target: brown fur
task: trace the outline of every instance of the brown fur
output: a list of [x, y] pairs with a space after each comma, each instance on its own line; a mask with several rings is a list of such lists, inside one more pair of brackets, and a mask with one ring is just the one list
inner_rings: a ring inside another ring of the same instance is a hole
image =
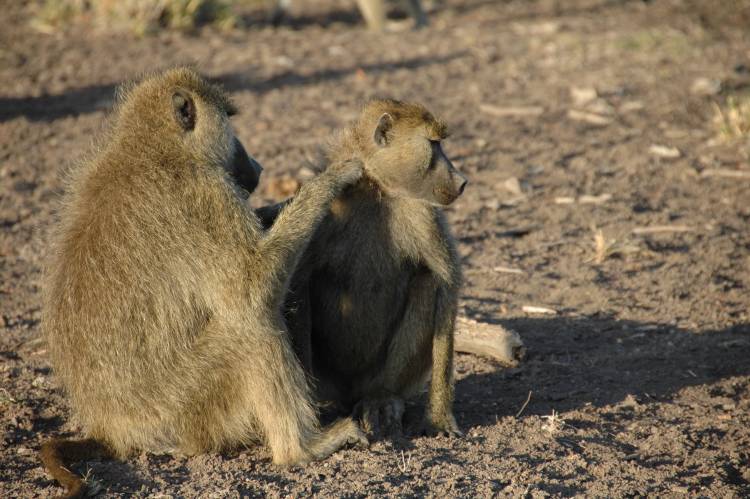
[[[386, 0], [357, 0], [357, 4], [362, 15], [369, 28], [374, 31], [383, 31], [386, 26], [386, 19], [387, 9]], [[400, 2], [414, 20], [414, 28], [418, 29], [428, 25], [428, 19], [422, 7], [421, 0], [404, 0]], [[271, 14], [270, 19], [273, 24], [280, 24], [286, 18], [290, 16], [292, 4], [292, 0], [276, 0], [276, 4]]]
[[[325, 457], [347, 443], [364, 441], [352, 420], [343, 420], [322, 431], [304, 373], [289, 342], [280, 310], [292, 271], [335, 194], [362, 175], [358, 162], [338, 162], [330, 171], [306, 185], [282, 212], [273, 228], [264, 234], [256, 217], [247, 209], [229, 175], [238, 172], [232, 164], [238, 154], [245, 156], [244, 165], [252, 163], [233, 135], [227, 116], [235, 110], [225, 95], [189, 69], [175, 69], [151, 76], [122, 92], [111, 129], [94, 155], [71, 170], [61, 206], [44, 285], [43, 324], [55, 373], [70, 399], [72, 412], [89, 437], [121, 458], [139, 450], [192, 454], [225, 449], [261, 440], [269, 447], [275, 464], [295, 464]], [[45, 464], [62, 467], [64, 446], [45, 446]], [[71, 487], [70, 477], [51, 472]]]
[[443, 153], [439, 141], [447, 136], [445, 125], [420, 105], [378, 99], [365, 106], [357, 123], [339, 134], [328, 149], [331, 163], [356, 158], [365, 163], [365, 178], [339, 195], [316, 233], [295, 276], [287, 307], [288, 322], [299, 356], [320, 381], [321, 395], [349, 408], [356, 407], [370, 426], [376, 426], [378, 414], [389, 425], [400, 424], [404, 400], [420, 392], [432, 371], [425, 427], [429, 433], [461, 434], [452, 413], [453, 389], [453, 337], [460, 277], [459, 263], [448, 226], [439, 206], [451, 203], [462, 191], [466, 180], [455, 170]]

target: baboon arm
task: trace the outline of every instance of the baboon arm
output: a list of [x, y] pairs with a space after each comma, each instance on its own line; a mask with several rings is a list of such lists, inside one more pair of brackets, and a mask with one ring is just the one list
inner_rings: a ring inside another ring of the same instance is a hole
[[429, 370], [431, 361], [431, 347], [436, 330], [436, 315], [437, 299], [442, 284], [439, 278], [431, 272], [426, 271], [415, 276], [410, 284], [408, 300], [401, 320], [394, 332], [390, 343], [385, 365], [373, 378], [371, 386], [383, 386], [388, 393], [400, 393], [408, 397], [411, 392], [421, 390], [425, 374]]
[[409, 300], [401, 322], [392, 339], [381, 385], [396, 394], [406, 386], [406, 395], [419, 389], [424, 381], [424, 373], [432, 367], [428, 406], [425, 421], [427, 432], [441, 432], [453, 435], [461, 435], [453, 415], [453, 380], [454, 330], [457, 311], [457, 284], [446, 285], [442, 278], [430, 271], [415, 277], [410, 287]]
[[444, 431], [452, 434], [461, 434], [455, 421], [452, 408], [454, 395], [453, 370], [454, 344], [454, 335], [457, 310], [457, 290], [440, 286], [437, 292], [435, 303], [435, 323], [432, 347], [432, 374], [429, 395], [429, 406], [428, 421], [438, 430]]
[[288, 281], [297, 266], [299, 258], [306, 248], [314, 232], [325, 215], [330, 204], [341, 188], [342, 182], [333, 171], [327, 170], [303, 186], [294, 198], [281, 210], [273, 224], [259, 244], [259, 254], [263, 256], [264, 264], [256, 270], [262, 282], [266, 282], [265, 288], [271, 300], [280, 303], [286, 293]]

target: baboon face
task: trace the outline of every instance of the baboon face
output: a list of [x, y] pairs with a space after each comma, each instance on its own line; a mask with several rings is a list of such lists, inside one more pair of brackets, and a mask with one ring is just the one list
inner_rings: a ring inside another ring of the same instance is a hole
[[248, 155], [242, 144], [238, 139], [234, 138], [234, 152], [230, 162], [228, 171], [238, 185], [243, 189], [245, 199], [254, 191], [258, 184], [263, 167], [254, 159]]
[[468, 180], [455, 168], [443, 151], [441, 144], [442, 136], [434, 133], [428, 122], [416, 126], [412, 123], [399, 123], [388, 113], [383, 113], [379, 119], [372, 136], [375, 143], [374, 153], [366, 165], [366, 171], [385, 191], [393, 195], [421, 199], [436, 205], [449, 205], [462, 194]]
[[[229, 149], [220, 162], [223, 167], [230, 175], [234, 181], [242, 190], [241, 195], [245, 199], [254, 191], [258, 184], [260, 175], [263, 169], [260, 164], [247, 153], [241, 142], [237, 139], [227, 119], [236, 113], [234, 107], [230, 105], [218, 107], [224, 111], [224, 116], [219, 117], [219, 123], [214, 123], [216, 129], [224, 129], [223, 138], [228, 145], [224, 149]], [[202, 101], [193, 99], [193, 93], [183, 88], [175, 88], [172, 97], [172, 102], [175, 119], [182, 130], [183, 134], [196, 134], [198, 138], [202, 135], [197, 123], [201, 116]]]

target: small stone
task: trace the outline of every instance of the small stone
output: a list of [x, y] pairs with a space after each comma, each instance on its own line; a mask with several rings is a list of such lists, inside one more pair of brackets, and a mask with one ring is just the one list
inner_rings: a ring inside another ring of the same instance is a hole
[[573, 102], [577, 106], [581, 106], [593, 101], [598, 98], [598, 94], [595, 88], [589, 87], [571, 87], [570, 92], [571, 98]]
[[503, 187], [510, 192], [516, 195], [524, 195], [519, 180], [515, 177], [510, 177], [502, 183]]
[[681, 153], [679, 149], [672, 147], [654, 144], [649, 148], [649, 152], [653, 155], [659, 157], [667, 159], [675, 159], [681, 157]]
[[721, 80], [703, 77], [699, 77], [694, 80], [689, 91], [695, 95], [708, 96], [712, 96], [718, 94], [721, 90]]

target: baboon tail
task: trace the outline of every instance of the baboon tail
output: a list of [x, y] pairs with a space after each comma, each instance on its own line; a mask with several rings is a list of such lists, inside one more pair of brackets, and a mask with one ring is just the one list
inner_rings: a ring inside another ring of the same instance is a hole
[[66, 463], [70, 463], [94, 457], [111, 457], [112, 453], [105, 445], [92, 438], [75, 440], [71, 439], [51, 439], [43, 444], [40, 451], [40, 458], [48, 473], [64, 487], [66, 491], [62, 498], [69, 499], [82, 498], [86, 496], [87, 486], [83, 479], [72, 472], [66, 467]]
[[369, 446], [368, 440], [358, 425], [350, 418], [341, 418], [323, 430], [316, 440], [312, 444], [312, 457], [317, 460], [326, 458], [336, 451], [348, 445], [354, 446], [365, 447]]

